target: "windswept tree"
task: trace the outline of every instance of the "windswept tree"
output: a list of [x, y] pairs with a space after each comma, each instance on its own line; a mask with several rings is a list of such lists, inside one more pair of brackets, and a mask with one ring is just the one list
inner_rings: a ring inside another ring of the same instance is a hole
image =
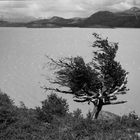
[[121, 104], [127, 102], [125, 101], [118, 101], [117, 95], [122, 94], [126, 94], [128, 90], [126, 86], [127, 82], [127, 78], [128, 72], [122, 68], [121, 64], [115, 59], [118, 48], [118, 43], [110, 42], [109, 43], [108, 38], [103, 38], [99, 35], [95, 33], [93, 35], [95, 39], [92, 45], [93, 51], [93, 57], [91, 62], [86, 64], [82, 57], [79, 56], [75, 57], [67, 57], [56, 60], [52, 58], [48, 57], [48, 62], [49, 66], [54, 73], [55, 78], [49, 79], [48, 78], [49, 82], [54, 86], [52, 87], [43, 86], [45, 90], [50, 90], [66, 94], [72, 94], [73, 96], [73, 100], [77, 102], [84, 102], [93, 103], [94, 107], [92, 114], [93, 119], [97, 119], [99, 113], [104, 105]]

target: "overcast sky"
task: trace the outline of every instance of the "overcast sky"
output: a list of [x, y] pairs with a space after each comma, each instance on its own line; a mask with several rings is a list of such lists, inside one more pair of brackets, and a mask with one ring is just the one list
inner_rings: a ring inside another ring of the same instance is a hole
[[84, 17], [89, 15], [99, 10], [124, 10], [130, 8], [134, 6], [140, 7], [140, 0], [0, 0], [0, 14], [5, 14], [13, 16], [19, 16], [17, 17], [24, 16], [44, 17], [59, 16], [67, 18], [81, 16], [79, 17]]

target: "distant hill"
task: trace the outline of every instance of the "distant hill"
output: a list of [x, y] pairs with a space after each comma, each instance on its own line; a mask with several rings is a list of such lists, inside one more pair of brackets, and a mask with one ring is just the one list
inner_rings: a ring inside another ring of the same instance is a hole
[[102, 26], [105, 27], [113, 27], [114, 23], [115, 25], [114, 20], [116, 19], [116, 15], [114, 13], [107, 11], [100, 11], [96, 13], [95, 13], [86, 19], [83, 23], [83, 27], [93, 27], [98, 25], [99, 27], [99, 24], [102, 28]]
[[27, 24], [27, 27], [35, 27], [33, 28], [38, 27], [49, 27], [47, 28], [52, 27], [80, 27], [81, 23], [86, 19], [82, 18], [73, 18], [67, 19], [60, 17], [55, 16], [49, 19], [44, 19], [33, 21]]
[[118, 118], [119, 116], [113, 113], [106, 111], [101, 111], [99, 114], [99, 115], [98, 119], [103, 120], [114, 120]]
[[27, 23], [22, 23], [24, 22], [18, 23], [20, 22], [10, 22], [1, 20], [0, 23], [0, 27], [26, 27], [27, 25]]
[[135, 7], [131, 7], [133, 8], [120, 12], [117, 12], [115, 13], [107, 11], [101, 11], [97, 12], [86, 18], [73, 18], [67, 19], [60, 17], [55, 16], [51, 18], [47, 19], [41, 19], [33, 21], [26, 23], [13, 23], [9, 22], [5, 23], [6, 24], [0, 22], [0, 26], [9, 26], [7, 25], [14, 26], [21, 26], [33, 28], [51, 28], [68, 27], [72, 27], [91, 28], [117, 28], [115, 27], [124, 28], [140, 28], [140, 8]]
[[35, 21], [28, 24], [28, 27], [79, 27], [88, 28], [92, 27], [101, 28], [99, 27], [106, 28], [124, 27], [131, 28], [140, 28], [140, 9], [136, 7], [134, 7], [128, 10], [122, 11], [124, 12], [119, 12], [115, 13], [107, 11], [101, 11], [97, 12], [86, 18], [76, 18], [66, 19], [59, 17], [53, 17], [49, 19], [44, 19]]

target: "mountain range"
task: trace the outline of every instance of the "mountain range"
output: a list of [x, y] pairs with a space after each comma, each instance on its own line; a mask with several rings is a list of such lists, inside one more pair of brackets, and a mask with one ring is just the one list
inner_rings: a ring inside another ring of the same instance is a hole
[[39, 28], [53, 28], [68, 27], [72, 27], [91, 28], [117, 28], [115, 27], [124, 28], [140, 28], [140, 8], [136, 7], [131, 7], [133, 8], [120, 12], [101, 11], [95, 13], [90, 16], [86, 18], [73, 18], [67, 19], [60, 17], [55, 16], [51, 18], [47, 19], [39, 19], [25, 23], [21, 22], [20, 23], [16, 22], [0, 21], [0, 26], [9, 26], [20, 27]]

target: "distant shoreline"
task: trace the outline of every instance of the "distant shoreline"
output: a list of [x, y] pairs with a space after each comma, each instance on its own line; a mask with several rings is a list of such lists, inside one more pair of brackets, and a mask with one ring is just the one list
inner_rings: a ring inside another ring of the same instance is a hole
[[25, 28], [29, 29], [27, 28], [32, 29], [54, 29], [67, 28], [71, 28], [84, 29], [140, 29], [140, 28], [132, 27], [33, 27], [19, 26], [15, 27], [17, 26], [0, 26], [0, 28]]
[[13, 22], [1, 20], [0, 23], [0, 27], [18, 27], [37, 28], [64, 28], [62, 27], [71, 28], [140, 28], [140, 9], [135, 7], [131, 8], [131, 9], [121, 12], [114, 13], [109, 11], [101, 11], [97, 12], [86, 18], [79, 18], [81, 17], [75, 18], [66, 19], [64, 18], [55, 16], [51, 18], [47, 19], [38, 19], [31, 21], [24, 23], [26, 22]]

